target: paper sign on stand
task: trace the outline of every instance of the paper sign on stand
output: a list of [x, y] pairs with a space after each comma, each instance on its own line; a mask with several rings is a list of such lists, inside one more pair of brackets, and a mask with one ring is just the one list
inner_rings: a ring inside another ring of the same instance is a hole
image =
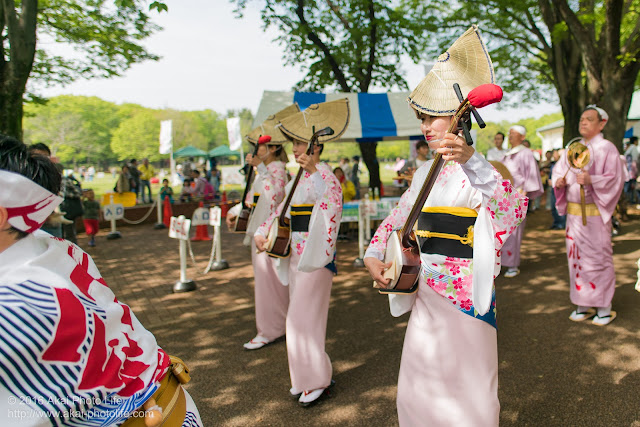
[[108, 204], [103, 207], [103, 216], [106, 221], [116, 220], [124, 218], [124, 208], [122, 204]]
[[186, 273], [187, 255], [187, 240], [189, 240], [189, 234], [191, 221], [182, 215], [178, 217], [171, 217], [171, 220], [169, 230], [169, 237], [172, 238], [179, 239], [180, 271], [180, 280], [176, 282], [173, 288], [173, 293], [194, 291], [196, 289], [196, 285], [194, 281], [187, 279]]
[[201, 225], [209, 225], [210, 221], [210, 215], [209, 211], [205, 208], [197, 208], [192, 215], [191, 224], [192, 225], [196, 226]]
[[221, 258], [221, 224], [222, 210], [218, 205], [214, 207], [210, 208], [209, 215], [209, 225], [214, 226], [214, 239], [216, 247], [215, 252], [216, 261], [212, 264], [212, 270], [221, 270], [229, 268], [227, 261]]

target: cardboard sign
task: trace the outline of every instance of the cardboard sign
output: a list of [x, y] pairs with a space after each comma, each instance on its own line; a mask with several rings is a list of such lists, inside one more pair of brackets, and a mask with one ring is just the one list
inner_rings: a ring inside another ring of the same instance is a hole
[[124, 208], [122, 204], [108, 204], [103, 207], [103, 215], [105, 220], [108, 221], [122, 219], [124, 216]]
[[200, 225], [208, 225], [210, 220], [210, 214], [208, 210], [204, 208], [197, 208], [192, 215], [191, 224], [195, 226]]
[[189, 234], [191, 222], [182, 215], [178, 217], [171, 217], [170, 225], [169, 230], [169, 237], [172, 238], [184, 240], [189, 240]]
[[214, 207], [210, 208], [209, 217], [209, 224], [212, 226], [221, 226], [221, 209], [218, 205]]

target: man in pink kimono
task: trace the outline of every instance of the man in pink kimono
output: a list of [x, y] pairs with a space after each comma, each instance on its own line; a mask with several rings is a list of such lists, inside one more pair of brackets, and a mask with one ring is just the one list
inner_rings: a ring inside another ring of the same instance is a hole
[[[556, 204], [559, 214], [567, 214], [566, 244], [570, 277], [570, 300], [577, 306], [570, 316], [572, 321], [581, 321], [594, 317], [592, 323], [598, 325], [607, 325], [616, 318], [616, 312], [611, 310], [611, 303], [615, 288], [615, 274], [613, 262], [611, 240], [612, 216], [624, 184], [622, 164], [619, 160], [620, 154], [614, 144], [604, 138], [601, 132], [609, 119], [605, 110], [590, 104], [582, 114], [579, 125], [579, 132], [583, 138], [581, 142], [588, 147], [589, 159], [588, 165], [579, 170], [568, 163], [567, 154], [572, 150], [566, 150], [554, 168], [554, 177], [552, 182], [556, 196]], [[581, 188], [583, 188], [585, 209], [582, 209]], [[583, 211], [586, 224], [583, 223]]]
[[[533, 200], [544, 192], [540, 174], [538, 164], [533, 155], [532, 151], [523, 144], [527, 130], [522, 126], [516, 125], [509, 130], [509, 141], [511, 148], [505, 155], [503, 162], [513, 177], [513, 187], [522, 194], [527, 195], [530, 200]], [[508, 268], [503, 277], [512, 278], [519, 274], [520, 256], [520, 249], [526, 223], [526, 216], [517, 229], [505, 242], [501, 252], [502, 256], [502, 265]]]

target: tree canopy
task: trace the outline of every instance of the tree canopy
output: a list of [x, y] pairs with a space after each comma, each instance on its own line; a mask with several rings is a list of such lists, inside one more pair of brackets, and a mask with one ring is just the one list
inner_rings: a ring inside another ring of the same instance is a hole
[[28, 143], [42, 142], [50, 147], [53, 154], [64, 163], [98, 164], [104, 166], [126, 159], [146, 157], [153, 161], [168, 157], [159, 154], [159, 140], [160, 120], [173, 120], [173, 141], [174, 151], [189, 144], [208, 152], [217, 146], [229, 144], [225, 118], [237, 116], [241, 118], [241, 128], [246, 135], [253, 120], [252, 111], [245, 109], [221, 114], [211, 110], [189, 111], [181, 111], [169, 109], [149, 109], [136, 104], [125, 104], [119, 105], [94, 97], [72, 96], [60, 96], [51, 98], [46, 104], [27, 104], [24, 125], [24, 140]]
[[425, 45], [426, 53], [432, 55], [438, 53], [472, 23], [478, 24], [485, 37], [495, 66], [498, 79], [512, 103], [548, 98], [550, 88], [554, 88], [560, 102], [565, 120], [565, 141], [577, 135], [579, 117], [587, 104], [596, 103], [609, 113], [610, 119], [604, 134], [620, 148], [633, 92], [637, 84], [640, 67], [640, 0], [579, 1], [557, 0], [526, 0], [519, 2], [504, 0], [475, 1], [465, 0], [456, 3], [434, 0], [427, 3], [415, 0], [403, 3], [405, 10], [415, 16], [430, 14], [432, 18], [428, 32], [435, 23], [440, 30], [432, 34], [439, 41], [436, 46]]
[[[373, 88], [393, 90], [408, 88], [402, 69], [398, 66], [404, 56], [417, 60], [421, 46], [422, 25], [412, 19], [407, 18], [403, 10], [384, 0], [328, 0], [323, 2], [311, 0], [232, 0], [236, 5], [239, 18], [249, 2], [261, 3], [262, 17], [265, 29], [271, 26], [277, 27], [280, 35], [275, 40], [285, 47], [284, 59], [286, 65], [297, 66], [308, 71], [302, 80], [295, 85], [295, 89], [309, 91], [338, 90], [344, 92], [367, 92]], [[370, 187], [380, 187], [380, 182], [376, 151], [377, 143], [361, 143], [360, 148], [363, 159], [371, 173]]]
[[[0, 132], [18, 137], [22, 137], [23, 99], [38, 99], [37, 94], [27, 92], [27, 82], [46, 84], [66, 84], [78, 78], [107, 77], [118, 76], [136, 62], [159, 59], [143, 47], [142, 41], [161, 28], [151, 22], [148, 10], [153, 9], [159, 11], [168, 10], [164, 2], [141, 0], [93, 0], [89, 1], [73, 0], [0, 0], [0, 85]], [[66, 56], [51, 54], [39, 40], [44, 40], [71, 45], [73, 52]]]

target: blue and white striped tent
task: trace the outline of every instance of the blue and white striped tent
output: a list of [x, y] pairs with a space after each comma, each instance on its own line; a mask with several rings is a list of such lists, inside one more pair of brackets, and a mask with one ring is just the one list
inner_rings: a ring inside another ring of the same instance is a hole
[[409, 107], [407, 102], [408, 92], [386, 93], [336, 93], [328, 94], [305, 92], [295, 92], [265, 91], [261, 101], [253, 124], [254, 128], [258, 126], [269, 116], [279, 111], [292, 103], [297, 102], [301, 110], [306, 109], [309, 105], [342, 98], [349, 98], [351, 113], [351, 118], [348, 128], [339, 140], [345, 142], [372, 142], [384, 140], [421, 139], [420, 124], [413, 110]]

